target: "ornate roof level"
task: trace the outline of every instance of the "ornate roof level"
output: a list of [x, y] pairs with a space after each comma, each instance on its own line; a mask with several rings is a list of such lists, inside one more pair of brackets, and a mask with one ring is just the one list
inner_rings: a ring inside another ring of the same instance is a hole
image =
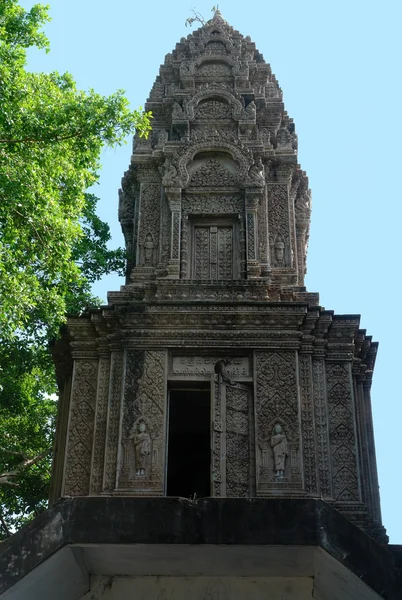
[[284, 109], [281, 90], [270, 68], [251, 40], [229, 26], [218, 9], [211, 20], [178, 43], [172, 53], [167, 55], [153, 86], [145, 108], [154, 114], [152, 137], [147, 140], [135, 138], [131, 164], [123, 179], [120, 194], [119, 215], [128, 250], [127, 283], [131, 290], [146, 287], [146, 282], [159, 283], [164, 288], [167, 280], [194, 281], [217, 286], [221, 280], [233, 281], [233, 285], [259, 289], [255, 299], [298, 299], [304, 291], [311, 200], [307, 177], [297, 163], [297, 138], [293, 122]]

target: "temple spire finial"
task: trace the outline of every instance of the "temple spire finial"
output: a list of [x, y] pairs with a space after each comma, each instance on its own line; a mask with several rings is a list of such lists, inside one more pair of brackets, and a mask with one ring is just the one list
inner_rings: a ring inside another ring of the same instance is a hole
[[212, 24], [226, 24], [226, 21], [224, 20], [222, 15], [218, 7], [219, 6], [217, 6], [214, 11], [214, 15], [210, 22]]

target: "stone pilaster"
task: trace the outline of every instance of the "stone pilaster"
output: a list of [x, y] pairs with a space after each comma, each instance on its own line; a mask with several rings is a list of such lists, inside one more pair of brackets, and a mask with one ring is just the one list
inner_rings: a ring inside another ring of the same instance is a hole
[[180, 275], [180, 259], [181, 237], [181, 188], [168, 188], [165, 191], [168, 200], [170, 212], [170, 256], [167, 269], [169, 279], [179, 279]]
[[258, 207], [261, 196], [261, 189], [246, 188], [245, 202], [246, 212], [245, 211], [246, 231], [246, 250], [247, 264], [246, 268], [247, 272], [247, 278], [255, 278], [260, 276], [261, 272], [261, 268], [258, 259]]
[[300, 397], [301, 423], [303, 451], [303, 462], [304, 488], [307, 494], [314, 496], [318, 496], [317, 460], [315, 426], [315, 420], [313, 400], [312, 358], [314, 338], [313, 336], [303, 336], [301, 347], [299, 351], [298, 370]]
[[69, 412], [68, 434], [65, 459], [64, 484], [62, 491], [62, 496], [84, 496], [89, 494], [93, 439], [95, 423], [95, 414], [97, 387], [98, 357], [95, 340], [96, 335], [93, 326], [88, 319], [76, 319], [70, 321], [70, 327], [72, 355], [74, 361]]

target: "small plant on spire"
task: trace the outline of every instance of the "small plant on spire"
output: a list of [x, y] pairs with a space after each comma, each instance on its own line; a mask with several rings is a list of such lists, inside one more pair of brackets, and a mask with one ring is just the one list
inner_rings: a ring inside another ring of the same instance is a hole
[[[193, 12], [193, 16], [186, 19], [185, 24], [186, 27], [190, 27], [192, 26], [194, 22], [199, 22], [202, 26], [206, 26], [206, 21], [202, 15], [197, 11], [193, 8], [192, 11]], [[219, 5], [214, 5], [210, 10], [214, 13], [219, 9]]]

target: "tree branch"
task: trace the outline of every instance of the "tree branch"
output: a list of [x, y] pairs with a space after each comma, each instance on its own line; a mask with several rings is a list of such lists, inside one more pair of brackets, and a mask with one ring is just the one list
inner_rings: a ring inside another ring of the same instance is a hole
[[[18, 483], [11, 480], [16, 478], [22, 471], [38, 463], [49, 454], [53, 449], [50, 447], [40, 453], [36, 456], [29, 459], [25, 458], [22, 463], [17, 466], [14, 470], [0, 474], [0, 485], [5, 485], [11, 487], [18, 487]], [[4, 450], [4, 451], [14, 455], [22, 455], [22, 453], [18, 453], [11, 451]]]

